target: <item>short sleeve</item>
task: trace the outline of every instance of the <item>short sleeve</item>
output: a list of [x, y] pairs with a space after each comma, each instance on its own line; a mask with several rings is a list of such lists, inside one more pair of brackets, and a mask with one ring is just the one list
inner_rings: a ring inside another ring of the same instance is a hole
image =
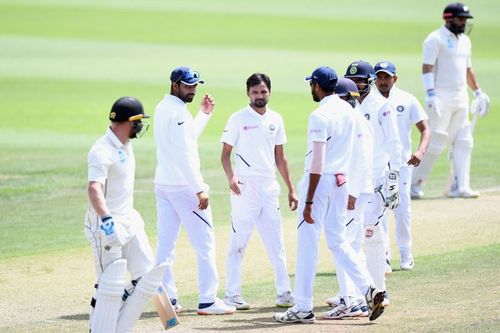
[[328, 134], [327, 133], [327, 127], [328, 127], [326, 119], [317, 114], [314, 113], [309, 116], [308, 131], [308, 137], [311, 142], [326, 142]]
[[233, 114], [228, 120], [228, 121], [223, 131], [223, 133], [220, 140], [222, 143], [226, 143], [234, 147], [235, 146], [238, 139], [238, 130], [236, 122], [236, 118]]
[[425, 40], [423, 44], [423, 62], [424, 64], [435, 65], [437, 58], [439, 54], [439, 39], [438, 35], [434, 34], [430, 34]]
[[112, 163], [111, 159], [106, 153], [105, 149], [94, 149], [89, 152], [88, 157], [88, 181], [95, 181], [105, 185], [108, 174], [109, 169]]
[[279, 120], [279, 122], [278, 131], [276, 135], [276, 140], [275, 145], [282, 145], [287, 143], [287, 138], [284, 123], [283, 119], [280, 115]]
[[412, 95], [411, 101], [411, 105], [410, 114], [411, 120], [414, 124], [418, 123], [423, 120], [427, 120], [428, 118], [427, 114], [426, 113], [418, 100], [413, 96]]

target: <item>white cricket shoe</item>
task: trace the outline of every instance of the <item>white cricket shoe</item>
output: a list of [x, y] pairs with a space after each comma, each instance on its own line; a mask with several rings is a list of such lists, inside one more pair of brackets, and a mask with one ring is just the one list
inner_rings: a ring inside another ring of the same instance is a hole
[[367, 304], [365, 299], [361, 298], [357, 300], [358, 302], [358, 307], [359, 307], [361, 312], [360, 317], [368, 317], [369, 315], [369, 308]]
[[453, 198], [478, 198], [480, 194], [480, 193], [469, 188], [462, 191], [459, 190], [451, 191], [448, 193], [447, 194], [448, 197]]
[[236, 312], [236, 308], [233, 306], [227, 305], [221, 300], [217, 298], [216, 298], [215, 302], [210, 306], [202, 309], [198, 309], [197, 312], [198, 315], [219, 315], [232, 314]]
[[424, 195], [423, 191], [422, 191], [420, 186], [416, 184], [412, 184], [410, 188], [410, 195], [411, 199], [422, 199]]
[[315, 323], [315, 318], [313, 311], [300, 311], [295, 309], [295, 307], [290, 307], [286, 312], [278, 313], [274, 314], [274, 319], [279, 322], [284, 323]]
[[224, 298], [224, 302], [226, 305], [233, 306], [238, 310], [246, 310], [250, 309], [250, 305], [243, 299], [241, 295], [235, 295], [231, 296], [227, 296]]
[[401, 257], [400, 266], [402, 270], [413, 270], [414, 264], [414, 260], [412, 256], [410, 255], [408, 256], [403, 256]]
[[286, 292], [278, 296], [275, 302], [275, 305], [278, 307], [285, 308], [289, 308], [295, 305], [293, 294], [292, 296], [291, 290]]
[[387, 291], [384, 291], [383, 294], [384, 294], [384, 298], [382, 302], [382, 304], [384, 307], [385, 308], [389, 306], [390, 304], [390, 302]]
[[365, 295], [365, 299], [367, 304], [369, 308], [369, 320], [372, 321], [377, 319], [384, 311], [384, 307], [383, 303], [384, 297], [384, 292], [372, 286], [370, 286], [367, 291]]
[[326, 303], [329, 305], [327, 306], [335, 307], [342, 303], [341, 302], [342, 298], [339, 296], [333, 296], [335, 297], [328, 298], [326, 301]]
[[341, 303], [335, 307], [331, 310], [322, 313], [322, 319], [328, 319], [326, 320], [337, 319], [341, 319], [347, 317], [356, 317], [361, 316], [362, 312], [359, 307], [357, 301], [352, 304], [348, 306], [347, 307], [343, 298], [341, 298]]

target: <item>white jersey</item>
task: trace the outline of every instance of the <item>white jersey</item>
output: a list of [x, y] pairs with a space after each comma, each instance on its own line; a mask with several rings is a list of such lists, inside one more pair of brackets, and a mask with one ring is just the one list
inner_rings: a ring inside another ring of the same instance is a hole
[[262, 116], [249, 106], [231, 115], [225, 127], [220, 141], [234, 147], [235, 161], [235, 174], [239, 177], [257, 176], [271, 178], [275, 178], [275, 145], [284, 145], [287, 141], [283, 119], [278, 113], [268, 108]]
[[208, 185], [204, 183], [200, 168], [200, 162], [197, 139], [205, 127], [210, 117], [210, 116], [200, 111], [194, 120], [183, 101], [172, 95], [166, 95], [162, 101], [156, 107], [154, 118], [154, 135], [157, 148], [157, 160], [158, 162], [154, 182], [158, 185], [163, 185], [173, 189], [187, 186], [196, 193], [208, 190]]
[[373, 88], [371, 92], [364, 99], [360, 106], [360, 111], [369, 122], [372, 128], [374, 137], [373, 160], [373, 171], [372, 178], [374, 182], [374, 186], [378, 186], [381, 178], [385, 176], [385, 171], [390, 167], [391, 170], [399, 171], [401, 164], [401, 159], [402, 147], [399, 138], [399, 134], [396, 116], [393, 108], [387, 100], [378, 93], [374, 92], [377, 88]]
[[361, 113], [358, 106], [351, 111], [354, 117], [356, 131], [355, 140], [353, 147], [353, 151], [349, 168], [349, 194], [354, 197], [358, 198], [361, 193], [372, 193], [374, 189], [372, 180], [373, 162], [373, 131], [368, 121]]
[[435, 66], [433, 70], [435, 78], [435, 86], [436, 90], [457, 91], [467, 91], [466, 69], [472, 67], [471, 58], [471, 42], [468, 36], [464, 34], [455, 35], [444, 26], [430, 33], [423, 43], [423, 63]]
[[127, 215], [133, 210], [133, 198], [135, 167], [135, 159], [131, 143], [123, 144], [109, 127], [106, 134], [95, 142], [88, 154], [88, 181], [94, 181], [103, 185], [105, 200], [111, 215]]
[[[417, 98], [413, 95], [405, 91], [393, 86], [389, 93], [388, 100], [396, 112], [399, 132], [399, 136], [402, 147], [402, 158], [401, 165], [406, 165], [412, 154], [411, 135], [412, 126], [424, 120], [428, 120], [428, 117]], [[377, 89], [376, 91], [383, 97]]]
[[336, 174], [341, 173], [347, 175], [351, 158], [352, 151], [354, 140], [356, 134], [353, 115], [352, 114], [352, 107], [346, 102], [342, 100], [336, 95], [331, 95], [322, 99], [318, 108], [312, 112], [309, 117], [307, 142], [308, 148], [305, 160], [305, 172], [309, 172], [312, 160], [312, 142], [326, 142], [326, 147], [325, 158], [323, 170], [323, 174]]

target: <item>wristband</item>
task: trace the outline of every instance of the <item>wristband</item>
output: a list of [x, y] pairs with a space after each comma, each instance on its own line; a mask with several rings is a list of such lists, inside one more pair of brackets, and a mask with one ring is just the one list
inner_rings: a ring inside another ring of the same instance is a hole
[[312, 205], [313, 203], [313, 201], [305, 201], [305, 204], [308, 205]]
[[101, 218], [101, 222], [102, 220], [103, 222], [109, 219], [112, 219], [112, 216], [108, 214], [107, 215], [103, 215]]
[[422, 79], [424, 87], [426, 91], [427, 92], [435, 89], [434, 80], [434, 74], [431, 72], [426, 73], [422, 74]]
[[474, 92], [473, 92], [475, 97], [477, 97], [482, 93], [481, 89], [477, 88], [479, 89], [474, 90]]

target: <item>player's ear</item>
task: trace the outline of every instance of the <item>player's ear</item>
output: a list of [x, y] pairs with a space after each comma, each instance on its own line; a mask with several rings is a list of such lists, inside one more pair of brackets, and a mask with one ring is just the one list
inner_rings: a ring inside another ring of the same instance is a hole
[[395, 84], [398, 79], [398, 76], [396, 75], [394, 75], [394, 82]]

